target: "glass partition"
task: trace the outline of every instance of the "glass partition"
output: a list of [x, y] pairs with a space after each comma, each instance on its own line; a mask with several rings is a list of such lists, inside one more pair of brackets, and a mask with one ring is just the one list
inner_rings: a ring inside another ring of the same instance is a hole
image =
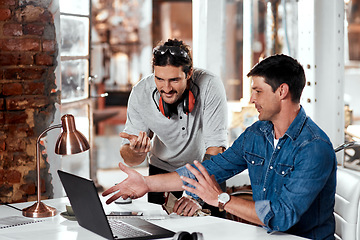
[[60, 0], [61, 8], [61, 12], [63, 13], [81, 15], [89, 15], [90, 9], [90, 1], [88, 0], [75, 0], [77, 1], [71, 0]]
[[77, 60], [70, 60], [61, 62], [62, 89], [61, 94], [62, 99], [62, 103], [84, 99], [88, 97], [88, 82], [85, 80], [89, 78], [88, 77], [89, 68], [87, 59], [81, 59]]
[[89, 18], [87, 17], [63, 16], [61, 16], [60, 19], [61, 33], [62, 31], [61, 42], [61, 56], [87, 56], [89, 53]]

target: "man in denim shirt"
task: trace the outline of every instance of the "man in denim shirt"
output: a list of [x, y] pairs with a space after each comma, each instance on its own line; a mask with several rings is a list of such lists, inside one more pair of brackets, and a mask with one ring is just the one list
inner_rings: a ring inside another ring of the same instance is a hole
[[[166, 174], [155, 177], [142, 177], [120, 164], [120, 168], [129, 174], [129, 178], [124, 181], [120, 186], [113, 187], [104, 192], [104, 196], [117, 190], [121, 190], [106, 202], [110, 203], [120, 196], [137, 198], [150, 191], [171, 190], [182, 188], [210, 204], [246, 220], [262, 226], [270, 232], [281, 231], [313, 239], [334, 239], [335, 223], [333, 212], [335, 199], [336, 177], [336, 158], [331, 142], [327, 136], [306, 114], [300, 103], [300, 97], [305, 84], [305, 76], [303, 68], [296, 60], [284, 55], [275, 55], [265, 59], [258, 64], [247, 75], [252, 78], [252, 92], [251, 99], [259, 113], [259, 120], [244, 131], [231, 147], [223, 153], [212, 157], [202, 164], [195, 160], [193, 167], [188, 164], [184, 167], [177, 169], [177, 173]], [[246, 200], [223, 193], [218, 186], [217, 182], [222, 182], [241, 172], [248, 168], [253, 194], [253, 201]]]

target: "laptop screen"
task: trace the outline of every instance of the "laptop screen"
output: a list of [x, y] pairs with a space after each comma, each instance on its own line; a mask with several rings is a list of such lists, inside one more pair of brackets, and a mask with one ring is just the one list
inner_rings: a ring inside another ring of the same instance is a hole
[[[98, 194], [97, 190], [93, 181], [59, 170], [58, 169], [58, 174], [66, 192], [79, 225], [108, 239], [114, 239], [114, 234], [111, 228]], [[135, 227], [140, 228], [149, 233], [150, 231], [151, 235], [146, 234], [137, 238], [118, 238], [121, 239], [152, 239], [168, 237], [172, 237], [175, 233], [139, 218], [135, 217], [130, 220], [127, 219], [120, 220]]]

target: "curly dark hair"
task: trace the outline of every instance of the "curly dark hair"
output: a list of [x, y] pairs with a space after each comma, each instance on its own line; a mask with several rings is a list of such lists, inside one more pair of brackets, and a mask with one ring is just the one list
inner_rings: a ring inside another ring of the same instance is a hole
[[165, 66], [169, 65], [173, 66], [178, 67], [182, 66], [182, 68], [185, 74], [188, 74], [191, 70], [193, 66], [193, 62], [191, 52], [190, 46], [186, 44], [181, 40], [174, 39], [169, 39], [165, 42], [159, 42], [157, 46], [154, 48], [153, 52], [152, 67], [157, 66]]

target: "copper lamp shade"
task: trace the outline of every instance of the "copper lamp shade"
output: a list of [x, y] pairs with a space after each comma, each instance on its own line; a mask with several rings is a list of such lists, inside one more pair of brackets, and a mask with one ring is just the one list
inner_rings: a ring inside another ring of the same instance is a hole
[[56, 143], [55, 148], [55, 153], [62, 155], [68, 155], [82, 152], [87, 150], [91, 147], [85, 137], [81, 133], [76, 130], [74, 116], [67, 114], [61, 117], [62, 124], [55, 125], [51, 126], [43, 131], [40, 135], [37, 140], [36, 154], [37, 176], [37, 202], [31, 206], [23, 209], [22, 211], [24, 216], [37, 218], [50, 217], [56, 215], [56, 208], [50, 207], [43, 203], [41, 201], [40, 161], [40, 141], [43, 136], [49, 131], [56, 128], [63, 128], [63, 131], [59, 137]]
[[65, 115], [61, 117], [62, 123], [62, 125], [63, 131], [58, 138], [55, 147], [55, 152], [56, 154], [65, 155], [69, 155], [79, 153], [87, 150], [90, 148], [89, 144], [84, 135], [79, 132], [76, 130], [74, 117], [71, 115]]

